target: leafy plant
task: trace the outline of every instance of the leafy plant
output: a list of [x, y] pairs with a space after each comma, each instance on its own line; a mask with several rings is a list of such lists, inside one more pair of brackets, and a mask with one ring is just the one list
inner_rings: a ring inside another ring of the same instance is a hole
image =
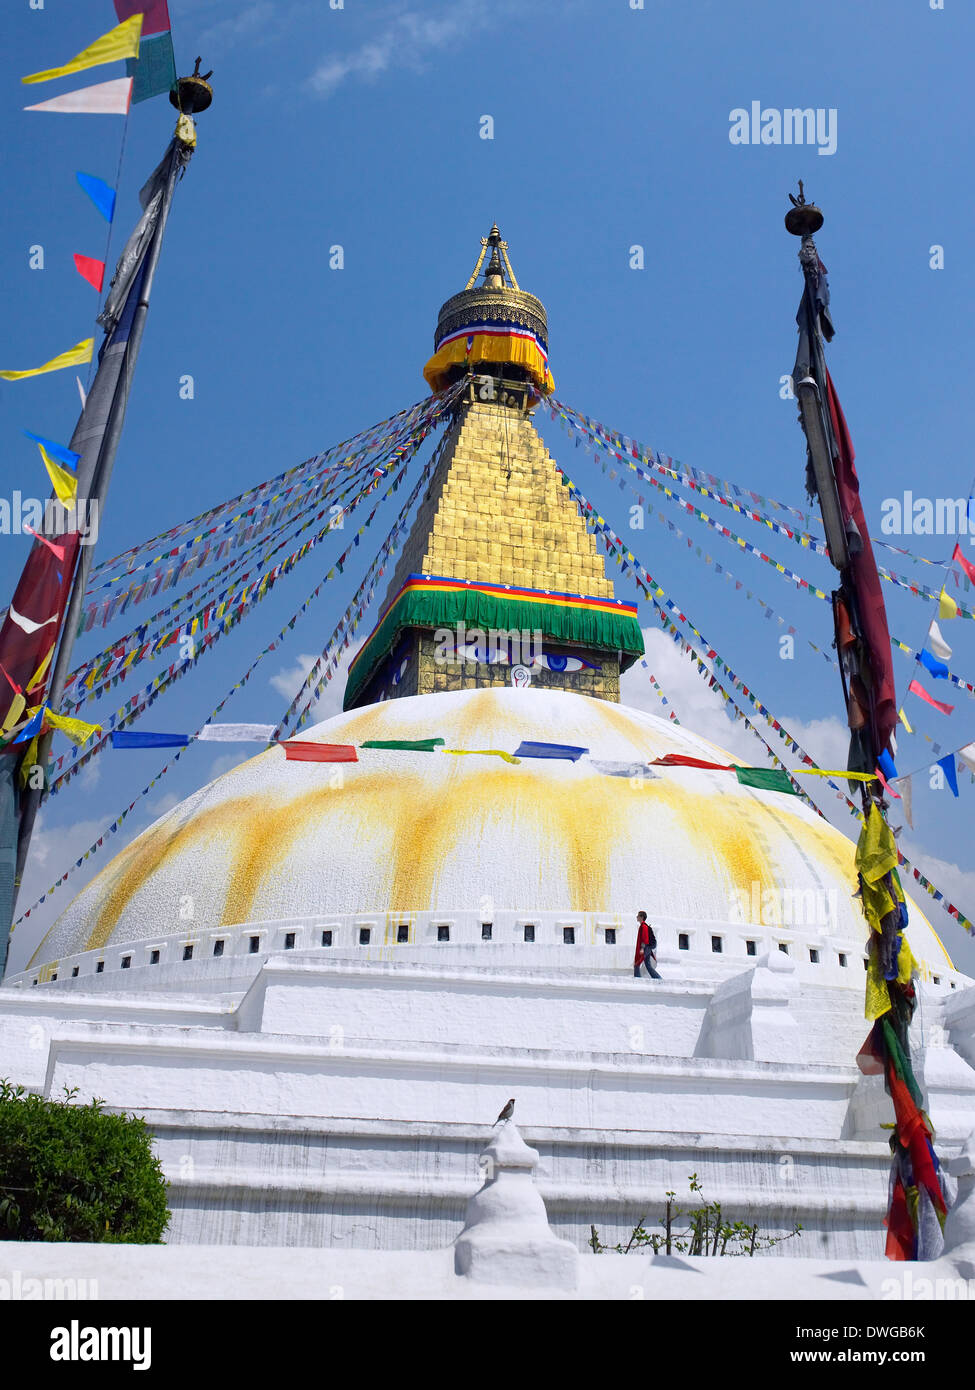
[[[589, 1244], [595, 1254], [610, 1250], [624, 1255], [633, 1250], [651, 1250], [655, 1253], [717, 1256], [754, 1255], [770, 1249], [785, 1240], [802, 1235], [800, 1222], [786, 1235], [773, 1236], [760, 1233], [758, 1226], [744, 1221], [731, 1221], [725, 1216], [720, 1202], [706, 1202], [703, 1197], [703, 1186], [695, 1173], [689, 1176], [690, 1192], [701, 1204], [686, 1210], [676, 1204], [677, 1192], [667, 1191], [665, 1215], [658, 1221], [663, 1231], [647, 1231], [642, 1217], [625, 1245], [606, 1246], [600, 1242], [596, 1227], [592, 1224]], [[688, 1222], [686, 1229], [677, 1230], [676, 1225], [684, 1217]]]
[[0, 1240], [101, 1242], [159, 1244], [169, 1221], [166, 1184], [144, 1120], [133, 1116], [104, 1113], [102, 1100], [76, 1105], [77, 1089], [65, 1089], [63, 1100], [48, 1100], [0, 1078]]

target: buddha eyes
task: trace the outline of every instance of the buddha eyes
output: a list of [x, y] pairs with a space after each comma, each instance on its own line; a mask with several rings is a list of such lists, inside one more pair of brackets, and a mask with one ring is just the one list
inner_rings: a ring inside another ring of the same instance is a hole
[[[559, 673], [580, 671], [584, 669], [599, 670], [597, 665], [573, 656], [548, 653], [543, 653], [535, 657], [529, 658], [519, 657], [518, 664], [532, 667], [539, 665], [543, 668]], [[491, 649], [486, 643], [473, 642], [457, 646], [456, 653], [458, 659], [493, 664], [511, 664], [511, 654], [503, 647]]]

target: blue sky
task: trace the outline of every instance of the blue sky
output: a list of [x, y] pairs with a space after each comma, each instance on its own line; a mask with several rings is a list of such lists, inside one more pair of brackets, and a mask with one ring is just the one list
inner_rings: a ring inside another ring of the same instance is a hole
[[[792, 368], [800, 274], [782, 219], [798, 177], [828, 216], [817, 242], [829, 272], [837, 334], [828, 359], [854, 438], [868, 522], [877, 534], [886, 497], [968, 497], [973, 469], [967, 408], [973, 369], [970, 69], [975, 13], [959, 0], [933, 11], [928, 0], [819, 0], [814, 27], [774, 0], [647, 0], [642, 11], [621, 0], [390, 4], [351, 0], [335, 11], [322, 0], [170, 0], [178, 70], [189, 71], [197, 52], [214, 72], [215, 105], [199, 121], [199, 149], [177, 193], [98, 552], [101, 560], [372, 424], [426, 394], [422, 375], [440, 302], [465, 284], [481, 238], [497, 218], [521, 283], [547, 304], [556, 393], [569, 404], [674, 457], [795, 505], [803, 505], [804, 443], [779, 379]], [[0, 216], [6, 314], [3, 367], [33, 366], [95, 331], [96, 295], [74, 270], [71, 252], [105, 255], [105, 226], [74, 183], [76, 169], [116, 181], [123, 120], [22, 112], [26, 102], [117, 74], [113, 67], [27, 90], [19, 76], [68, 59], [115, 22], [110, 0], [9, 0], [0, 22], [6, 194]], [[652, 518], [629, 543], [735, 669], [823, 765], [844, 757], [838, 676], [800, 640], [793, 661], [779, 659], [779, 627]], [[165, 756], [107, 752], [46, 807], [19, 908], [28, 907], [157, 772]], [[338, 532], [333, 549], [320, 548], [145, 718], [143, 728], [195, 729], [345, 546]], [[975, 920], [970, 824], [975, 787], [963, 777], [960, 800], [928, 787], [927, 772], [915, 780], [915, 830], [902, 832], [905, 851]], [[0, 386], [6, 492], [43, 493], [38, 461], [21, 428], [67, 440], [79, 409], [73, 372]], [[351, 595], [370, 557], [363, 545], [357, 566], [328, 588], [283, 650], [268, 658], [222, 717], [276, 721]], [[676, 512], [679, 526], [820, 647], [830, 645], [829, 609]], [[731, 144], [729, 114], [756, 101], [764, 107], [835, 110], [836, 149]], [[687, 663], [652, 633], [654, 665], [683, 722], [761, 764], [761, 748], [733, 727]], [[138, 212], [136, 193], [170, 138], [172, 109], [160, 98], [134, 108], [127, 124], [111, 262]], [[954, 715], [907, 705], [917, 735], [901, 738], [900, 771], [929, 765], [925, 732], [951, 750], [975, 738], [975, 703], [926, 680]], [[238, 758], [199, 745], [131, 813], [113, 848]], [[548, 446], [622, 533], [630, 502], [547, 417], [538, 420]], [[60, 907], [107, 859], [102, 850], [13, 936], [15, 969]], [[824, 561], [744, 520], [738, 531], [828, 590], [832, 572]], [[892, 631], [919, 648], [934, 608], [886, 585]], [[956, 673], [975, 679], [975, 623], [944, 624]], [[0, 536], [0, 592], [11, 592], [28, 549], [24, 536]], [[928, 915], [961, 966], [974, 968], [975, 950], [935, 905]], [[950, 557], [954, 536], [890, 538], [934, 560]], [[891, 568], [937, 588], [943, 572], [887, 554]], [[660, 711], [644, 675], [632, 675], [624, 699]], [[399, 507], [400, 493], [371, 529], [377, 547]], [[915, 671], [894, 654], [900, 696]], [[29, 270], [28, 247], [44, 246], [44, 270]], [[345, 269], [329, 270], [329, 246], [344, 247]], [[643, 246], [645, 269], [630, 269], [631, 246]], [[483, 115], [494, 117], [494, 139], [479, 138]], [[194, 377], [193, 400], [178, 395], [184, 374]], [[944, 247], [944, 269], [930, 268], [933, 245]]]

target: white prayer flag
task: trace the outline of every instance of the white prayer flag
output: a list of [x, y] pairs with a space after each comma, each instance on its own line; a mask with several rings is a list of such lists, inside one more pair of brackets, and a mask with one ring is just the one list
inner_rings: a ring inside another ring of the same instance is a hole
[[206, 724], [197, 735], [198, 741], [241, 742], [253, 741], [265, 743], [269, 742], [276, 726], [269, 724], [230, 723]]
[[929, 629], [927, 640], [933, 654], [938, 660], [945, 662], [951, 658], [953, 649], [945, 642], [936, 620], [932, 620]]
[[29, 111], [48, 111], [65, 113], [108, 114], [126, 115], [129, 109], [134, 78], [127, 77], [112, 80], [62, 94], [47, 101], [23, 108]]
[[957, 756], [971, 772], [975, 773], [975, 743], [971, 743], [958, 750]]

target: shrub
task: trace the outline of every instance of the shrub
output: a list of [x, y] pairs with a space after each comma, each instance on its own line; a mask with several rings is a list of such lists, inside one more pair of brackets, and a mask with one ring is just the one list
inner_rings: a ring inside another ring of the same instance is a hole
[[75, 1105], [76, 1090], [66, 1089], [63, 1100], [49, 1100], [0, 1079], [0, 1239], [160, 1244], [169, 1219], [166, 1185], [159, 1161], [152, 1152], [150, 1134], [142, 1118], [104, 1113], [101, 1100]]

